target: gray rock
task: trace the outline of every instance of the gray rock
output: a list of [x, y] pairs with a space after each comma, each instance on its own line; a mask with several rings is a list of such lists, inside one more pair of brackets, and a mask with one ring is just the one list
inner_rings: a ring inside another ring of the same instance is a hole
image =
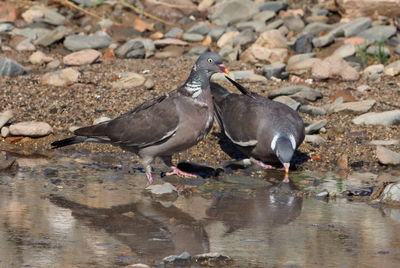
[[200, 55], [208, 51], [209, 49], [209, 47], [207, 46], [195, 46], [191, 48], [188, 52], [188, 54], [196, 55]]
[[290, 17], [282, 19], [284, 20], [284, 24], [289, 30], [294, 32], [297, 33], [301, 32], [304, 29], [305, 25], [304, 21], [299, 17], [295, 16], [294, 17]]
[[186, 31], [186, 33], [195, 34], [206, 35], [210, 32], [211, 28], [209, 24], [205, 22], [201, 21], [192, 26], [191, 28]]
[[313, 43], [314, 47], [323, 47], [328, 45], [332, 43], [333, 43], [335, 36], [330, 32], [320, 37], [317, 37], [312, 40], [312, 45]]
[[276, 13], [277, 13], [282, 10], [286, 10], [288, 8], [288, 4], [287, 2], [279, 1], [267, 1], [269, 2], [265, 2], [259, 5], [259, 10], [261, 11], [270, 10], [268, 11], [273, 11]]
[[6, 126], [2, 127], [0, 130], [0, 133], [3, 138], [8, 137], [10, 132], [8, 127], [4, 127]]
[[168, 38], [176, 38], [183, 33], [183, 30], [180, 28], [175, 27], [173, 28], [166, 33], [165, 32], [165, 37]]
[[265, 23], [261, 21], [249, 21], [245, 22], [241, 22], [236, 25], [237, 29], [240, 30], [246, 29], [248, 28], [252, 29], [257, 32], [261, 32], [265, 31], [267, 27]]
[[320, 145], [326, 143], [326, 140], [322, 137], [318, 135], [306, 135], [304, 140], [305, 142], [317, 145]]
[[21, 65], [15, 61], [10, 59], [4, 58], [0, 58], [0, 76], [9, 76], [13, 77], [25, 74], [27, 73], [27, 70]]
[[[255, 15], [258, 11], [256, 5], [252, 1], [248, 0], [232, 0], [230, 1], [226, 1], [219, 5], [217, 9], [211, 14], [210, 18], [213, 23], [220, 25], [226, 25], [231, 24], [242, 21], [246, 21]], [[237, 11], [240, 10], [240, 12]]]
[[63, 44], [68, 50], [75, 51], [91, 48], [96, 49], [100, 49], [108, 47], [112, 42], [112, 39], [107, 33], [103, 32], [102, 32], [90, 35], [71, 35], [66, 37]]
[[262, 68], [262, 73], [266, 78], [271, 79], [271, 77], [280, 78], [281, 78], [281, 75], [285, 70], [286, 65], [282, 63], [272, 63], [274, 64], [264, 65]]
[[131, 72], [127, 73], [123, 73], [121, 76], [121, 78], [116, 81], [112, 83], [112, 88], [119, 89], [128, 89], [138, 87], [144, 85], [146, 79], [142, 74]]
[[269, 10], [265, 10], [265, 11], [260, 12], [256, 14], [253, 18], [253, 20], [258, 21], [264, 22], [264, 23], [268, 21], [276, 16], [276, 13], [273, 11]]
[[223, 26], [216, 26], [218, 27], [213, 27], [210, 31], [208, 35], [212, 38], [212, 40], [216, 41], [217, 40], [224, 34], [227, 28]]
[[346, 43], [348, 44], [344, 44], [338, 48], [334, 51], [333, 55], [340, 56], [338, 57], [345, 58], [354, 55], [356, 52], [356, 47], [351, 43]]
[[24, 39], [23, 41], [19, 42], [15, 48], [18, 51], [35, 51], [36, 49], [36, 48], [32, 43], [30, 39]]
[[0, 128], [1, 128], [13, 117], [13, 113], [12, 110], [7, 110], [0, 113]]
[[62, 39], [68, 34], [69, 34], [70, 30], [64, 26], [58, 26], [53, 30], [41, 36], [37, 39], [34, 42], [34, 44], [45, 46], [48, 46]]
[[[32, 7], [27, 11], [39, 12], [43, 15], [39, 18], [34, 18], [34, 22], [44, 22], [57, 26], [61, 25], [66, 24], [67, 20], [65, 17], [57, 12], [56, 9], [52, 9], [42, 6], [37, 5]], [[22, 16], [25, 18], [23, 13]]]
[[33, 41], [42, 37], [50, 33], [51, 31], [51, 30], [43, 28], [27, 28], [19, 29], [17, 28], [12, 31], [12, 34], [17, 35], [21, 35], [27, 38], [32, 41]]
[[390, 76], [395, 76], [399, 74], [400, 74], [400, 60], [398, 60], [391, 63], [384, 68], [384, 74]]
[[378, 25], [380, 26], [375, 26], [364, 31], [357, 35], [358, 36], [370, 41], [374, 42], [379, 41], [385, 41], [396, 33], [396, 27], [392, 26], [382, 25]]
[[394, 52], [397, 54], [400, 54], [400, 47], [396, 48]]
[[177, 193], [177, 189], [172, 184], [168, 183], [164, 183], [162, 184], [158, 184], [150, 185], [146, 187], [146, 190], [150, 191], [150, 193], [156, 196], [160, 196], [167, 195], [175, 194]]
[[256, 40], [257, 36], [257, 35], [254, 31], [250, 29], [246, 29], [234, 37], [233, 42], [233, 46], [242, 46], [252, 43]]
[[273, 101], [279, 102], [285, 104], [291, 108], [292, 109], [296, 111], [299, 107], [301, 104], [290, 97], [288, 96], [279, 96], [273, 99]]
[[267, 24], [266, 28], [266, 32], [268, 30], [278, 29], [277, 28], [281, 27], [284, 23], [285, 22], [281, 19], [277, 19], [279, 20], [276, 20], [272, 22]]
[[14, 28], [14, 26], [12, 24], [8, 23], [1, 23], [0, 26], [0, 33], [3, 32], [9, 32], [13, 30]]
[[10, 125], [9, 129], [11, 135], [18, 136], [39, 137], [45, 136], [49, 135], [53, 131], [51, 126], [48, 123], [42, 122], [28, 121], [30, 122], [21, 122]]
[[387, 126], [396, 125], [400, 124], [400, 110], [391, 110], [393, 111], [379, 112], [381, 113], [372, 112], [361, 115], [353, 119], [352, 121], [354, 124], [381, 125], [385, 125]]
[[304, 89], [306, 90], [302, 90], [290, 96], [294, 99], [298, 101], [303, 104], [307, 104], [307, 101], [315, 101], [318, 99], [322, 98], [322, 94], [320, 91], [312, 89]]
[[326, 111], [325, 109], [321, 107], [317, 107], [309, 105], [302, 105], [299, 110], [300, 112], [315, 116], [321, 116], [326, 115]]
[[398, 183], [392, 183], [387, 185], [382, 193], [379, 198], [379, 199], [381, 202], [393, 204], [393, 203], [398, 204], [400, 204], [400, 182], [396, 182]]
[[166, 257], [162, 260], [164, 264], [171, 264], [183, 266], [189, 265], [191, 262], [191, 256], [188, 252], [184, 252], [179, 255], [171, 255], [167, 257]]
[[200, 34], [185, 33], [182, 38], [184, 40], [190, 42], [201, 42], [204, 38], [204, 36]]
[[329, 107], [329, 111], [334, 113], [343, 112], [358, 114], [366, 113], [367, 112], [375, 105], [376, 101], [374, 100], [366, 100], [362, 101], [354, 102], [338, 103], [334, 103]]
[[332, 25], [320, 22], [314, 22], [305, 26], [305, 27], [303, 30], [304, 33], [308, 33], [314, 35], [314, 36], [318, 36], [321, 32], [328, 32], [334, 28], [334, 26]]
[[363, 17], [359, 17], [361, 18], [357, 18], [347, 23], [343, 26], [343, 32], [345, 37], [348, 37], [353, 36], [367, 29], [371, 26], [372, 22], [373, 21], [369, 18]]
[[288, 65], [292, 65], [297, 62], [299, 62], [303, 60], [315, 57], [315, 53], [305, 53], [303, 54], [299, 54], [291, 56], [288, 60]]
[[305, 133], [308, 134], [313, 134], [318, 133], [320, 129], [326, 126], [327, 122], [327, 120], [320, 120], [311, 124], [305, 128]]
[[154, 54], [155, 48], [154, 42], [150, 39], [134, 39], [128, 41], [119, 47], [115, 50], [115, 54], [120, 58], [146, 58], [151, 56]]
[[385, 146], [396, 145], [400, 144], [400, 140], [397, 140], [394, 139], [390, 140], [373, 140], [368, 143], [370, 145], [376, 145]]
[[1, 153], [0, 151], [0, 171], [3, 170], [10, 168], [14, 163], [16, 159], [16, 158], [10, 155], [6, 152], [2, 151]]
[[314, 37], [312, 34], [305, 34], [303, 35], [302, 35], [298, 38], [297, 39], [294, 45], [294, 49], [296, 53], [311, 53], [313, 48], [312, 41]]
[[380, 163], [386, 165], [399, 165], [400, 163], [400, 153], [390, 150], [382, 146], [377, 146], [376, 153], [376, 155]]
[[232, 258], [230, 257], [217, 252], [213, 253], [209, 252], [210, 253], [206, 253], [195, 255], [192, 258], [194, 261], [195, 262], [199, 264], [205, 264], [208, 266], [218, 267], [219, 265], [224, 266], [224, 264], [228, 264], [232, 262]]
[[390, 54], [390, 50], [386, 47], [381, 47], [376, 45], [372, 45], [368, 47], [366, 51], [368, 53], [366, 54], [373, 55], [378, 55], [376, 54], [381, 53], [389, 56]]
[[317, 98], [321, 98], [322, 97], [322, 93], [307, 86], [295, 85], [296, 86], [292, 86], [280, 88], [274, 90], [268, 93], [268, 97], [270, 98], [274, 98], [278, 96], [285, 95], [293, 95], [300, 92], [313, 92], [314, 94]]
[[80, 72], [72, 68], [67, 68], [60, 70], [56, 71], [47, 73], [43, 75], [41, 79], [41, 83], [46, 85], [59, 86], [63, 87], [64, 86], [68, 86], [73, 84], [77, 82], [79, 78], [80, 74]]

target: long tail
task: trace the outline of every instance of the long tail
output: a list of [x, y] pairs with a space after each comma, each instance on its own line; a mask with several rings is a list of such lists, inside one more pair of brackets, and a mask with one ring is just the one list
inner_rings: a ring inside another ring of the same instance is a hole
[[226, 76], [225, 76], [241, 93], [247, 96], [254, 97], [253, 94], [255, 93], [253, 93], [241, 85], [237, 82], [231, 79], [230, 77]]
[[52, 143], [51, 142], [52, 149], [54, 149], [70, 145], [84, 142], [88, 139], [87, 137], [79, 136], [75, 136], [61, 140], [56, 141]]

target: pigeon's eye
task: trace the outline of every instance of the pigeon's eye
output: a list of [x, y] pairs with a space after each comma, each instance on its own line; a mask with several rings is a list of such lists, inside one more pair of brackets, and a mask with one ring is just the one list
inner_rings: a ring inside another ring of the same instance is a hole
[[208, 58], [208, 62], [211, 63], [213, 62], [213, 59], [212, 58]]

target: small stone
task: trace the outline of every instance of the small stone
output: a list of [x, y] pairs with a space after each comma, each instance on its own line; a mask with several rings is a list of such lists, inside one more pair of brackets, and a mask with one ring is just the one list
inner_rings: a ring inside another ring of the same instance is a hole
[[376, 125], [384, 125], [388, 126], [395, 125], [399, 125], [400, 123], [400, 110], [391, 110], [393, 111], [379, 112], [381, 113], [372, 112], [361, 115], [357, 117], [352, 120], [353, 123], [359, 125], [359, 124]]
[[318, 133], [320, 129], [326, 126], [327, 122], [327, 120], [320, 120], [311, 124], [305, 128], [305, 133], [308, 134], [313, 134]]
[[400, 140], [396, 140], [392, 139], [393, 140], [373, 140], [368, 143], [370, 145], [378, 145], [385, 146], [396, 145], [400, 144]]
[[210, 32], [211, 28], [209, 24], [209, 23], [202, 21], [197, 23], [187, 30], [186, 33], [197, 34], [202, 35], [202, 36], [206, 35]]
[[216, 252], [214, 253], [208, 252], [210, 253], [206, 253], [195, 255], [191, 258], [193, 259], [195, 263], [202, 265], [200, 266], [219, 267], [224, 266], [227, 264], [231, 264], [233, 260], [232, 259], [231, 257]]
[[398, 60], [391, 63], [384, 68], [384, 74], [390, 76], [395, 76], [399, 74], [400, 74], [400, 60]]
[[124, 44], [119, 47], [115, 50], [115, 54], [120, 58], [147, 58], [153, 55], [155, 50], [155, 42], [161, 40], [156, 40], [154, 41], [150, 39], [133, 39], [128, 41]]
[[180, 28], [175, 27], [173, 28], [166, 33], [165, 32], [165, 37], [168, 38], [178, 38], [183, 35], [183, 30]]
[[312, 41], [314, 37], [312, 34], [305, 34], [303, 35], [302, 35], [298, 38], [297, 39], [294, 45], [294, 49], [296, 53], [311, 53], [313, 48]]
[[347, 57], [352, 56], [356, 53], [356, 49], [355, 45], [354, 45], [350, 43], [346, 43], [348, 44], [343, 44], [343, 45], [336, 49], [332, 55], [338, 56], [342, 58], [346, 58]]
[[95, 34], [89, 35], [70, 35], [66, 37], [63, 44], [68, 50], [75, 51], [87, 49], [91, 48], [94, 49], [100, 49], [108, 47], [112, 42], [112, 38], [106, 33], [104, 32], [100, 32]]
[[200, 34], [189, 33], [185, 33], [185, 35], [184, 33], [182, 39], [189, 42], [201, 42], [204, 38], [204, 36]]
[[99, 51], [92, 49], [86, 49], [80, 51], [71, 53], [67, 55], [63, 58], [63, 63], [66, 65], [82, 65], [91, 64], [97, 60], [101, 57], [101, 53]]
[[303, 33], [307, 33], [311, 34], [315, 36], [320, 36], [320, 33], [324, 32], [328, 32], [333, 29], [333, 27], [332, 25], [320, 22], [312, 22], [305, 26], [304, 30], [303, 28]]
[[202, 0], [201, 2], [200, 0], [198, 7], [197, 6], [198, 11], [202, 12], [206, 11], [213, 5], [215, 0]]
[[[218, 25], [226, 25], [231, 24], [242, 21], [246, 21], [252, 17], [258, 12], [257, 7], [253, 1], [247, 0], [232, 0], [230, 1], [225, 1], [220, 4], [209, 16], [212, 22]], [[237, 11], [240, 10], [240, 12]]]
[[118, 80], [113, 83], [112, 86], [113, 88], [118, 89], [127, 89], [141, 86], [145, 84], [146, 79], [143, 75], [136, 73], [131, 72], [126, 74]]
[[279, 96], [275, 98], [274, 97], [273, 101], [279, 102], [284, 104], [288, 106], [294, 110], [296, 111], [299, 107], [301, 104], [288, 96]]
[[[285, 26], [291, 31], [295, 33], [298, 33], [302, 31], [305, 26], [305, 24], [303, 20], [300, 17], [296, 16], [293, 16], [282, 19], [284, 20], [284, 22]], [[311, 36], [310, 39], [310, 44], [311, 42], [313, 36]], [[300, 53], [304, 53], [306, 52], [302, 52]], [[311, 51], [306, 51], [309, 52]]]
[[71, 68], [67, 68], [65, 69], [53, 72], [47, 73], [42, 77], [41, 82], [44, 84], [55, 86], [68, 86], [73, 84], [78, 81], [79, 75], [80, 77], [80, 72], [77, 71]]
[[381, 74], [383, 73], [385, 68], [383, 64], [377, 64], [375, 65], [371, 65], [367, 67], [363, 70], [363, 74], [367, 76], [367, 77], [373, 75], [377, 74]]
[[[171, 255], [166, 257], [162, 260], [164, 264], [172, 264], [181, 266], [185, 266], [190, 264], [191, 260], [191, 256], [188, 252], [184, 252], [179, 255]], [[150, 186], [146, 188], [146, 189], [150, 187]]]
[[166, 38], [162, 39], [156, 40], [155, 39], [154, 44], [157, 47], [162, 47], [171, 45], [180, 46], [185, 46], [189, 45], [189, 43], [182, 40], [177, 39], [173, 38]]
[[36, 48], [31, 42], [31, 40], [27, 39], [24, 40], [18, 43], [17, 47], [16, 45], [16, 50], [19, 51], [35, 51], [36, 49]]
[[282, 63], [275, 63], [268, 65], [264, 65], [262, 69], [262, 73], [266, 78], [271, 79], [271, 77], [280, 78], [281, 78], [281, 75], [285, 70], [286, 65]]
[[341, 98], [342, 98], [343, 102], [352, 102], [356, 101], [356, 98], [352, 95], [351, 91], [347, 89], [343, 89], [343, 90], [336, 91], [333, 95], [330, 96], [328, 100], [331, 102], [334, 102], [336, 99]]
[[359, 34], [357, 36], [373, 42], [385, 41], [395, 34], [396, 32], [396, 27], [392, 26], [382, 25], [378, 25], [380, 26], [375, 26], [371, 28], [365, 30]]
[[319, 145], [326, 143], [326, 140], [320, 136], [318, 135], [306, 135], [304, 141], [312, 144]]
[[273, 30], [278, 28], [282, 26], [283, 24], [284, 26], [284, 21], [281, 19], [277, 19], [279, 20], [275, 20], [272, 22], [268, 23], [266, 27], [266, 31], [269, 30]]
[[295, 64], [293, 63], [299, 62], [306, 59], [313, 58], [315, 57], [315, 53], [305, 53], [303, 54], [299, 54], [291, 56], [288, 60], [288, 65]]
[[343, 112], [347, 113], [360, 114], [365, 113], [368, 111], [375, 105], [376, 101], [374, 100], [365, 100], [363, 101], [354, 102], [338, 103], [334, 103], [329, 107], [329, 111], [334, 113]]
[[177, 193], [177, 189], [172, 184], [168, 183], [164, 183], [162, 184], [156, 184], [146, 187], [146, 190], [150, 191], [152, 195], [159, 196], [175, 194]]
[[378, 159], [381, 164], [388, 165], [399, 165], [400, 163], [400, 153], [395, 152], [386, 148], [382, 146], [377, 146], [376, 153]]
[[152, 79], [148, 78], [147, 78], [144, 84], [145, 89], [150, 90], [154, 89], [155, 83]]
[[66, 24], [67, 20], [64, 16], [58, 13], [55, 9], [51, 9], [43, 6], [32, 6], [31, 8], [26, 11], [21, 15], [26, 22], [31, 23], [35, 21], [36, 22], [40, 21], [48, 23], [56, 26]]
[[326, 111], [325, 109], [321, 107], [317, 107], [309, 105], [301, 105], [299, 109], [300, 112], [315, 116], [321, 116], [326, 115]]
[[184, 48], [179, 46], [168, 46], [162, 51], [157, 51], [155, 55], [155, 58], [161, 59], [165, 58], [178, 57], [182, 56], [184, 52]]
[[[1, 151], [0, 154], [0, 171], [3, 170], [10, 168], [15, 162], [16, 160], [16, 158], [8, 154], [7, 152]], [[1, 5], [1, 1], [0, 3]]]
[[312, 43], [314, 47], [323, 47], [328, 45], [332, 43], [333, 43], [335, 36], [333, 34], [329, 33], [326, 34], [322, 36], [313, 38]]
[[217, 46], [221, 48], [229, 44], [233, 44], [233, 41], [236, 36], [240, 34], [239, 33], [238, 31], [228, 31], [230, 32], [225, 32], [218, 40], [217, 42]]
[[362, 85], [358, 86], [356, 90], [363, 93], [369, 91], [370, 89], [371, 88], [367, 85]]
[[0, 58], [0, 76], [10, 76], [12, 77], [22, 75], [27, 73], [27, 70], [21, 65], [15, 61], [7, 58]]
[[62, 63], [58, 60], [54, 60], [50, 62], [49, 62], [46, 67], [46, 69], [54, 69], [58, 68], [61, 64]]
[[286, 71], [296, 74], [302, 74], [302, 73], [310, 71], [313, 68], [314, 64], [321, 62], [321, 60], [317, 58], [309, 58], [305, 59], [291, 63], [288, 62], [288, 64], [286, 68]]
[[262, 11], [268, 10], [277, 13], [282, 10], [286, 10], [288, 7], [288, 3], [284, 1], [268, 1], [263, 3], [259, 6], [259, 10]]
[[106, 122], [111, 120], [112, 119], [106, 116], [102, 116], [98, 118], [97, 118], [93, 121], [93, 125], [99, 124], [103, 122]]
[[70, 29], [67, 28], [63, 26], [59, 26], [47, 33], [42, 35], [37, 39], [36, 39], [34, 43], [37, 45], [46, 46], [48, 46], [62, 39], [68, 34], [70, 33]]
[[264, 23], [268, 21], [276, 16], [276, 13], [273, 11], [269, 10], [265, 10], [265, 11], [260, 12], [256, 14], [253, 18], [254, 21], [259, 21], [264, 22]]
[[12, 110], [7, 110], [0, 113], [0, 128], [1, 128], [13, 117], [13, 113]]
[[18, 136], [39, 137], [45, 136], [49, 135], [53, 131], [51, 126], [48, 123], [42, 122], [28, 121], [30, 122], [21, 122], [10, 125], [9, 129], [11, 135]]
[[363, 17], [359, 17], [361, 18], [357, 18], [345, 24], [343, 28], [343, 32], [345, 37], [348, 37], [353, 36], [367, 29], [371, 26], [372, 22], [373, 21], [369, 18]]
[[391, 183], [387, 185], [382, 193], [379, 198], [380, 201], [386, 203], [399, 205], [400, 203], [400, 183], [398, 182], [394, 183]]
[[4, 138], [8, 137], [10, 132], [8, 127], [1, 127], [1, 131], [0, 132], [1, 132], [1, 136]]
[[315, 101], [318, 99], [322, 98], [322, 94], [320, 91], [312, 89], [306, 90], [304, 89], [290, 96], [294, 99], [298, 101], [303, 104], [306, 103], [308, 102], [306, 101]]
[[224, 34], [227, 29], [226, 27], [222, 26], [216, 26], [218, 27], [213, 27], [210, 31], [208, 35], [212, 38], [212, 40], [216, 41], [217, 40]]
[[256, 32], [262, 32], [266, 30], [266, 26], [264, 22], [260, 21], [247, 21], [245, 22], [241, 22], [236, 25], [237, 29], [239, 30], [250, 29], [255, 31]]
[[312, 68], [312, 77], [316, 79], [340, 78], [345, 81], [353, 81], [358, 80], [360, 76], [358, 72], [339, 56], [332, 55], [332, 56], [326, 58], [320, 62], [315, 63]]
[[8, 23], [1, 23], [0, 26], [0, 33], [5, 32], [9, 32], [13, 30], [14, 28], [14, 26], [12, 24]]
[[46, 55], [42, 52], [40, 51], [38, 51], [34, 53], [29, 57], [29, 61], [33, 64], [36, 65], [40, 65], [48, 63], [54, 60], [53, 58]]
[[302, 91], [307, 92], [314, 92], [317, 97], [320, 98], [322, 97], [322, 93], [318, 91], [306, 86], [296, 85], [297, 86], [292, 86], [275, 89], [268, 93], [268, 97], [270, 98], [274, 98], [278, 96], [285, 95], [293, 95], [297, 93]]

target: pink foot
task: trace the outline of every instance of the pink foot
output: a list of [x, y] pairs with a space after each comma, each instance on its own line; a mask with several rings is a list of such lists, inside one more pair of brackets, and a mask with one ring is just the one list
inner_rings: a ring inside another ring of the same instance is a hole
[[283, 181], [285, 183], [289, 183], [290, 181], [289, 182], [289, 178], [288, 174], [285, 174]]
[[265, 169], [274, 169], [274, 167], [270, 165], [268, 165], [264, 163], [261, 161], [254, 159], [253, 161], [260, 166]]
[[151, 172], [151, 167], [149, 166], [147, 167], [146, 168], [146, 176], [148, 181], [146, 185], [146, 187], [154, 183], [154, 179]]
[[183, 178], [196, 178], [197, 176], [193, 174], [186, 172], [185, 172], [174, 166], [172, 166], [172, 171], [165, 174], [168, 176], [176, 175]]

